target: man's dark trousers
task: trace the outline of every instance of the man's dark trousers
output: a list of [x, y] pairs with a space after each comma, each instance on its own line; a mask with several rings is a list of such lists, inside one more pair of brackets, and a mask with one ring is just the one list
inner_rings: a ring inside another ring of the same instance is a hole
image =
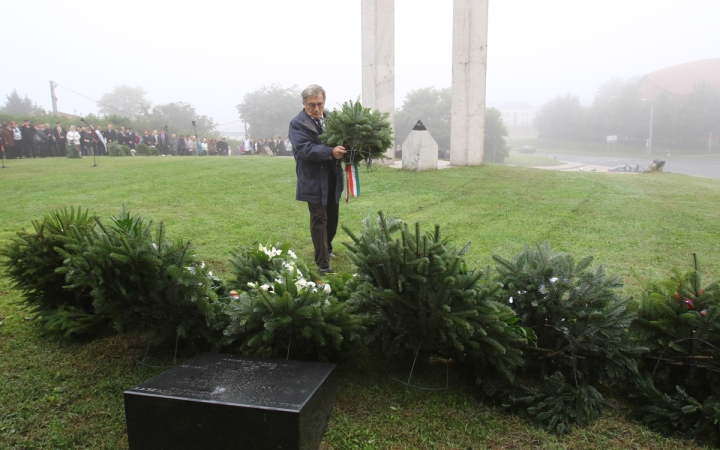
[[332, 242], [337, 232], [339, 213], [339, 204], [335, 202], [335, 185], [336, 179], [334, 170], [329, 170], [328, 173], [328, 205], [323, 205], [320, 203], [308, 203], [310, 215], [310, 226], [311, 236], [315, 251], [315, 261], [319, 268], [323, 269], [330, 267], [329, 254], [332, 253]]

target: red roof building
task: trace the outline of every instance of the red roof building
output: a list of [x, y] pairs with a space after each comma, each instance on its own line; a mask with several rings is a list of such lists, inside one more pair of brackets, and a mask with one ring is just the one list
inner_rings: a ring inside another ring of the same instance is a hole
[[672, 66], [653, 72], [646, 74], [640, 81], [640, 91], [643, 99], [654, 100], [661, 92], [666, 92], [672, 96], [685, 96], [690, 94], [694, 91], [696, 86], [703, 83], [720, 89], [720, 58], [703, 59]]

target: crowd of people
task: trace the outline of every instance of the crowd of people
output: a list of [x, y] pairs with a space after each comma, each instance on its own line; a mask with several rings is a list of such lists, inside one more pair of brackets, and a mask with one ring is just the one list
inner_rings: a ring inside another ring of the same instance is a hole
[[169, 156], [196, 156], [215, 155], [222, 156], [258, 154], [262, 153], [280, 156], [292, 156], [292, 147], [289, 138], [284, 139], [280, 136], [275, 139], [250, 139], [248, 134], [235, 149], [223, 138], [199, 138], [195, 135], [183, 135], [169, 134], [164, 130], [144, 130], [142, 134], [136, 133], [130, 128], [121, 127], [116, 130], [111, 123], [104, 129], [95, 130], [90, 124], [79, 126], [71, 125], [68, 131], [58, 121], [53, 128], [48, 123], [33, 125], [26, 119], [20, 127], [14, 121], [3, 125], [0, 134], [0, 142], [6, 159], [40, 158], [56, 156], [68, 156], [68, 148], [75, 146], [79, 151], [80, 156], [107, 155], [109, 146], [114, 143], [128, 146], [134, 156], [137, 146], [141, 144], [155, 148], [160, 155]]

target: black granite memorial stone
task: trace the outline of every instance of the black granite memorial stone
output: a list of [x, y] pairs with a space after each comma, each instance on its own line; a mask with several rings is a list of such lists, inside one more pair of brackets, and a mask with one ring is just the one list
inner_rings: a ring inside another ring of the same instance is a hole
[[318, 449], [334, 403], [335, 391], [333, 372], [335, 365], [331, 364], [286, 360], [277, 360], [209, 353], [198, 356], [124, 392], [125, 407], [130, 450], [164, 450], [265, 449]]

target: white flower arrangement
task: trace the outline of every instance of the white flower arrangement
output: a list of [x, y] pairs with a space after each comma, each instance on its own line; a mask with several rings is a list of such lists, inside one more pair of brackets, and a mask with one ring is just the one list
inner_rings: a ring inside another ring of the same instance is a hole
[[271, 259], [282, 254], [282, 250], [278, 249], [274, 247], [268, 250], [267, 247], [266, 247], [261, 244], [257, 248], [264, 253]]

